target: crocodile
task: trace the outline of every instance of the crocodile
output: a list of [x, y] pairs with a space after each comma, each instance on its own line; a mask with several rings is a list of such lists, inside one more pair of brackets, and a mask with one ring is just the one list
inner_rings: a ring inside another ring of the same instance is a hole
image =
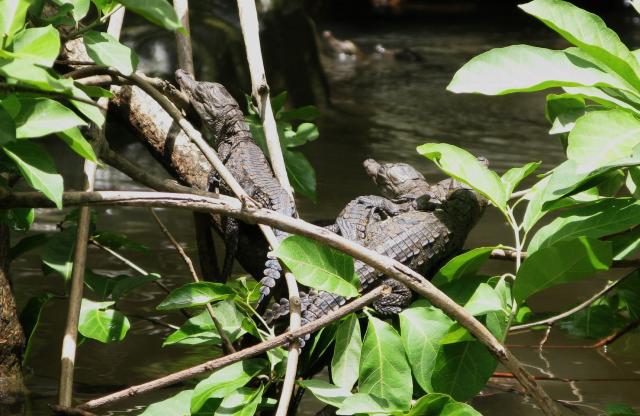
[[[453, 179], [446, 179], [434, 185], [430, 185], [417, 176], [414, 185], [416, 192], [412, 192], [410, 185], [406, 192], [407, 198], [420, 202], [412, 209], [381, 221], [371, 223], [367, 225], [366, 237], [362, 244], [367, 247], [403, 263], [427, 277], [431, 276], [443, 263], [461, 250], [468, 234], [482, 214], [487, 204], [487, 200], [465, 185]], [[411, 292], [402, 284], [384, 276], [371, 267], [360, 261], [355, 261], [355, 268], [360, 280], [362, 290], [366, 291], [382, 283], [391, 285], [392, 293], [381, 298], [373, 305], [378, 312], [384, 314], [398, 313], [411, 301]], [[312, 291], [302, 299], [302, 324], [310, 322], [344, 304], [346, 300], [342, 296], [320, 291]], [[400, 195], [397, 185], [407, 183], [400, 180], [391, 180], [389, 173], [391, 165], [380, 165], [372, 161], [367, 170], [369, 174], [387, 196]], [[265, 317], [268, 321], [272, 321], [288, 313], [288, 303], [281, 301], [270, 308]], [[409, 171], [416, 170], [410, 167], [404, 167]]]
[[[246, 192], [251, 199], [263, 207], [288, 216], [297, 216], [294, 202], [276, 178], [264, 154], [252, 138], [249, 127], [237, 102], [221, 84], [210, 82], [201, 82], [194, 80], [188, 72], [179, 69], [175, 74], [178, 83], [192, 105], [200, 119], [207, 139], [213, 146], [225, 166]], [[240, 225], [238, 221], [232, 218], [227, 217], [222, 220], [222, 226], [226, 249], [222, 274], [225, 279], [229, 277], [241, 237], [240, 232], [256, 235]], [[263, 274], [261, 292], [263, 296], [267, 296], [282, 272], [279, 264], [275, 258], [267, 258]], [[211, 182], [218, 183], [221, 191], [226, 194], [233, 195], [228, 186], [217, 178], [217, 174], [212, 171]], [[273, 230], [279, 240], [285, 238], [288, 234], [278, 230]]]

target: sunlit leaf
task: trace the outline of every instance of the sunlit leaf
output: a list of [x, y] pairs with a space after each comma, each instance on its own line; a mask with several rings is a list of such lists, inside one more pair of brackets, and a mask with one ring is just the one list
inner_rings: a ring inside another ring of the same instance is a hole
[[213, 416], [224, 416], [228, 415], [239, 416], [253, 416], [258, 406], [261, 402], [264, 389], [264, 385], [260, 385], [258, 389], [242, 387], [224, 398], [215, 412]]
[[509, 169], [501, 178], [502, 183], [504, 184], [507, 199], [510, 198], [512, 193], [523, 179], [527, 177], [537, 170], [541, 163], [542, 162], [531, 162], [521, 167], [513, 168]]
[[347, 297], [357, 296], [359, 287], [359, 280], [354, 270], [354, 263], [351, 257], [337, 250], [300, 236], [291, 236], [283, 240], [275, 252], [276, 256], [284, 262], [299, 282], [312, 288], [338, 294]]
[[352, 396], [350, 389], [336, 386], [322, 380], [316, 379], [312, 379], [308, 380], [304, 380], [299, 382], [300, 385], [312, 392], [314, 396], [324, 403], [329, 404], [336, 407], [340, 407], [345, 398]]
[[233, 290], [224, 284], [211, 282], [201, 282], [192, 283], [186, 284], [172, 291], [156, 308], [160, 310], [177, 309], [203, 305], [208, 303], [226, 299], [234, 295]]
[[590, 276], [599, 271], [608, 270], [612, 260], [612, 248], [611, 243], [583, 237], [561, 241], [539, 250], [526, 258], [518, 272], [513, 291], [515, 300], [519, 303], [543, 289], [559, 284], [578, 280]]
[[399, 408], [393, 405], [386, 399], [372, 394], [366, 394], [360, 392], [345, 398], [340, 407], [336, 412], [336, 415], [374, 414], [387, 414], [399, 410]]
[[60, 43], [59, 32], [51, 25], [43, 27], [30, 28], [21, 32], [15, 37], [13, 50], [16, 55], [23, 59], [29, 60], [33, 63], [49, 67], [53, 66], [53, 64], [59, 53]]
[[130, 48], [122, 44], [112, 36], [104, 32], [88, 31], [83, 34], [84, 43], [86, 47], [88, 55], [98, 64], [113, 67], [125, 75], [129, 75], [136, 70], [138, 62], [138, 57]]
[[19, 97], [20, 106], [19, 111], [14, 117], [16, 125], [16, 132], [17, 138], [22, 138], [41, 137], [53, 133], [67, 130], [79, 126], [86, 126], [85, 122], [71, 110], [58, 102], [44, 97]]
[[81, 309], [78, 330], [84, 337], [89, 338], [105, 343], [115, 341], [121, 341], [125, 336], [130, 327], [129, 320], [120, 312], [110, 308], [115, 302], [94, 302], [87, 299], [83, 299]]
[[432, 283], [437, 286], [440, 286], [446, 283], [451, 282], [464, 276], [476, 274], [489, 257], [494, 248], [495, 247], [479, 247], [468, 251], [457, 256], [448, 261], [436, 274], [432, 280]]
[[0, 2], [0, 37], [4, 38], [6, 44], [10, 43], [15, 33], [22, 28], [25, 22], [25, 18], [30, 4], [29, 0], [4, 0]]
[[171, 31], [179, 29], [182, 27], [176, 13], [171, 4], [164, 0], [116, 0], [123, 5], [129, 10], [142, 16], [146, 19], [155, 24], [163, 27]]
[[[221, 339], [208, 311], [202, 312], [186, 321], [179, 329], [175, 331], [165, 339], [163, 346], [178, 344], [189, 345], [204, 344], [221, 345]], [[238, 340], [246, 331], [242, 325], [245, 318], [237, 309], [232, 301], [222, 301], [212, 306], [214, 314], [232, 343]]]
[[356, 314], [350, 314], [347, 318], [340, 323], [335, 338], [335, 346], [333, 356], [331, 362], [331, 371], [332, 381], [338, 386], [350, 390], [358, 379], [358, 371], [361, 354], [362, 342], [360, 327]]
[[165, 400], [151, 404], [145, 410], [140, 416], [164, 416], [168, 415], [179, 416], [191, 416], [190, 405], [193, 390], [185, 390]]
[[92, 161], [97, 163], [97, 158], [95, 154], [91, 145], [87, 141], [77, 127], [74, 127], [65, 131], [61, 131], [57, 133], [58, 137], [63, 141], [76, 153], [84, 158]]

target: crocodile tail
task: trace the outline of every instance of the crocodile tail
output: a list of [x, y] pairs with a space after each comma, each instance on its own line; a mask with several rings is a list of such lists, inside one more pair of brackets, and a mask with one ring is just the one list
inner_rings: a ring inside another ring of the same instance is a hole
[[265, 268], [263, 272], [263, 277], [260, 281], [260, 297], [258, 303], [259, 306], [266, 300], [282, 275], [282, 269], [278, 261], [273, 254], [269, 253], [267, 261], [265, 263]]

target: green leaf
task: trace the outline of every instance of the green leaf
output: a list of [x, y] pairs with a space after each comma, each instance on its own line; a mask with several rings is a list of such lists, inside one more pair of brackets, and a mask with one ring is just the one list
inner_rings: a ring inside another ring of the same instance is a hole
[[437, 166], [447, 174], [462, 182], [467, 184], [490, 200], [497, 208], [506, 213], [506, 207], [507, 201], [505, 189], [498, 175], [479, 162], [476, 158], [465, 150], [449, 144], [443, 143], [427, 143], [417, 147], [418, 153], [433, 161]]
[[191, 397], [194, 390], [185, 390], [165, 400], [151, 404], [145, 410], [140, 416], [164, 416], [168, 415], [177, 416], [191, 416], [190, 407]]
[[631, 155], [634, 149], [640, 142], [640, 121], [628, 112], [621, 110], [608, 110], [604, 111], [591, 112], [580, 118], [576, 123], [568, 138], [567, 158], [576, 161], [579, 171], [590, 171], [605, 165], [611, 162]]
[[242, 387], [261, 372], [268, 369], [268, 361], [261, 359], [247, 359], [227, 366], [214, 372], [207, 378], [197, 384], [193, 392], [190, 408], [192, 413], [197, 412], [209, 398], [224, 398]]
[[470, 314], [474, 316], [483, 315], [492, 312], [501, 311], [503, 307], [501, 299], [491, 286], [485, 283], [481, 283], [477, 288], [471, 298], [464, 306]]
[[138, 62], [138, 57], [131, 49], [121, 43], [112, 36], [104, 32], [88, 31], [83, 36], [84, 43], [87, 50], [87, 54], [98, 64], [113, 67], [125, 75], [129, 75], [136, 70]]
[[623, 326], [625, 322], [615, 309], [614, 310], [609, 304], [595, 304], [568, 317], [560, 322], [560, 327], [574, 336], [582, 338], [601, 339], [612, 333]]
[[541, 162], [531, 162], [521, 167], [509, 169], [501, 178], [502, 183], [504, 184], [507, 200], [511, 197], [511, 195], [515, 189], [523, 179], [527, 177], [537, 170], [541, 164]]
[[640, 246], [640, 228], [637, 227], [632, 230], [615, 236], [610, 239], [613, 246], [614, 260], [621, 260], [626, 258], [637, 251]]
[[415, 379], [423, 390], [427, 392], [433, 392], [431, 377], [433, 373], [438, 352], [441, 348], [439, 341], [448, 331], [453, 321], [440, 310], [434, 307], [411, 306], [399, 314], [402, 341]]
[[359, 392], [373, 395], [384, 398], [388, 401], [390, 406], [402, 410], [408, 410], [413, 390], [410, 368], [404, 350], [401, 338], [392, 326], [385, 322], [374, 317], [369, 317], [369, 322], [363, 343], [359, 374]]
[[291, 130], [284, 130], [284, 145], [289, 148], [293, 147], [297, 147], [302, 145], [308, 142], [316, 140], [319, 136], [319, 131], [315, 124], [311, 123], [301, 123], [295, 131]]
[[101, 299], [105, 299], [110, 296], [115, 286], [119, 280], [128, 277], [125, 275], [121, 275], [113, 277], [108, 276], [96, 273], [90, 269], [85, 269], [84, 284]]
[[612, 243], [581, 237], [574, 239], [561, 241], [537, 251], [526, 258], [518, 272], [513, 291], [515, 300], [519, 303], [541, 290], [559, 284], [579, 280], [600, 271], [608, 270], [612, 260]]
[[569, 94], [549, 94], [546, 98], [545, 116], [552, 126], [548, 134], [558, 134], [570, 132], [574, 126], [577, 119], [584, 115], [586, 111], [586, 105], [583, 97]]
[[74, 6], [71, 12], [74, 19], [77, 22], [84, 18], [87, 14], [89, 10], [90, 6], [90, 0], [55, 0], [56, 3], [61, 4], [70, 4]]
[[57, 208], [62, 209], [63, 177], [57, 173], [53, 162], [48, 153], [40, 146], [30, 141], [22, 140], [6, 144], [2, 149], [16, 164], [22, 175], [30, 186], [42, 193], [56, 204]]
[[[92, 235], [91, 238], [103, 245], [115, 250], [123, 249], [132, 250], [140, 252], [144, 252], [150, 249], [146, 246], [130, 239], [126, 235], [104, 230], [100, 230]], [[69, 218], [64, 220], [70, 220]]]
[[116, 0], [122, 4], [129, 10], [140, 15], [154, 24], [161, 26], [171, 31], [181, 29], [182, 27], [174, 9], [166, 0]]
[[354, 270], [354, 263], [351, 257], [337, 250], [300, 236], [288, 236], [275, 251], [275, 255], [285, 263], [300, 283], [318, 290], [322, 290], [347, 297], [358, 296], [359, 280]]
[[448, 261], [436, 274], [432, 280], [432, 283], [437, 286], [441, 286], [444, 284], [449, 283], [462, 277], [468, 275], [475, 275], [489, 257], [492, 251], [496, 247], [480, 247], [468, 251], [457, 256]]
[[25, 336], [25, 344], [26, 346], [23, 353], [23, 363], [27, 361], [31, 345], [31, 341], [39, 323], [43, 311], [46, 304], [55, 296], [51, 293], [46, 292], [38, 296], [30, 298], [20, 313], [19, 320]]
[[10, 44], [14, 34], [24, 26], [25, 19], [30, 3], [28, 0], [3, 0], [0, 4], [0, 37], [3, 39], [2, 46]]
[[[166, 338], [163, 344], [165, 346], [175, 344], [191, 345], [204, 344], [221, 345], [221, 338], [208, 312], [206, 310], [186, 321], [181, 327]], [[228, 300], [219, 302], [212, 307], [216, 317], [230, 340], [234, 342], [247, 332], [242, 326], [245, 317], [238, 311], [233, 302]]]
[[316, 398], [325, 403], [336, 407], [340, 407], [344, 400], [348, 397], [352, 396], [350, 389], [336, 386], [329, 383], [323, 380], [313, 379], [300, 381], [299, 384], [305, 388], [311, 391]]
[[289, 121], [299, 120], [310, 121], [315, 119], [320, 116], [320, 112], [317, 107], [312, 105], [309, 105], [289, 110], [283, 111], [278, 112], [278, 120]]
[[120, 312], [109, 308], [115, 302], [94, 302], [83, 298], [82, 303], [78, 328], [79, 333], [86, 337], [105, 343], [123, 340], [130, 327], [129, 320]]
[[177, 309], [204, 305], [208, 303], [226, 299], [234, 295], [233, 290], [224, 284], [211, 282], [196, 282], [184, 285], [172, 291], [157, 307], [158, 310], [162, 310]]
[[[96, 106], [83, 102], [76, 100], [70, 99], [71, 104], [75, 107], [98, 127], [102, 127], [105, 121], [105, 117], [101, 109]], [[89, 95], [82, 89], [74, 85], [72, 89], [73, 95], [74, 97], [81, 98], [88, 100], [90, 99]]]
[[[637, 416], [638, 414], [634, 409], [627, 405], [621, 404], [608, 404], [605, 409], [605, 416]], [[640, 10], [640, 4], [637, 0], [633, 0], [632, 4], [633, 4], [636, 11]]]
[[113, 299], [117, 301], [122, 297], [139, 287], [147, 283], [160, 279], [160, 275], [153, 273], [149, 274], [136, 276], [126, 276], [125, 278], [119, 279], [113, 288], [111, 294]]
[[488, 51], [473, 58], [457, 71], [447, 89], [455, 93], [478, 93], [488, 95], [500, 95], [518, 92], [527, 92], [543, 90], [549, 88], [567, 86], [596, 86], [632, 89], [628, 85], [601, 69], [596, 65], [579, 57], [571, 50], [553, 50], [526, 45], [513, 45]]
[[31, 226], [34, 220], [35, 216], [35, 210], [31, 208], [12, 208], [14, 209], [0, 210], [0, 222], [7, 224], [12, 230], [17, 231], [27, 231]]
[[256, 411], [258, 406], [261, 402], [264, 389], [264, 385], [260, 385], [258, 389], [242, 387], [224, 398], [215, 412], [213, 416], [224, 416], [228, 415], [239, 416], [252, 416]]
[[47, 91], [54, 91], [70, 93], [73, 87], [73, 80], [69, 79], [61, 79], [53, 76], [45, 69], [23, 59], [10, 59], [0, 58], [0, 75], [17, 80], [27, 85], [32, 86]]
[[457, 402], [447, 395], [439, 393], [432, 393], [418, 399], [407, 416], [478, 416], [482, 415], [470, 406], [466, 404]]
[[0, 106], [0, 146], [1, 146], [16, 140], [16, 126], [14, 121], [10, 114], [3, 108], [5, 107]]
[[315, 170], [304, 154], [298, 151], [287, 150], [283, 150], [283, 154], [287, 171], [287, 175], [290, 182], [296, 193], [309, 198], [311, 201], [316, 202], [316, 186], [317, 186]]
[[589, 205], [564, 211], [554, 220], [540, 229], [532, 238], [527, 248], [528, 253], [531, 254], [542, 248], [547, 247], [560, 241], [583, 236], [596, 238], [621, 232], [638, 224], [638, 218], [640, 218], [640, 201], [630, 198], [610, 198], [597, 201]]
[[16, 125], [16, 134], [17, 138], [22, 138], [41, 137], [53, 133], [67, 130], [77, 126], [84, 126], [87, 124], [71, 110], [58, 102], [47, 98], [18, 97], [20, 104], [19, 111], [14, 117]]
[[360, 327], [356, 314], [350, 314], [347, 318], [340, 323], [335, 338], [335, 344], [334, 353], [331, 362], [331, 371], [332, 381], [338, 386], [350, 390], [354, 385], [358, 378], [358, 371], [362, 347], [362, 343]]
[[400, 409], [390, 404], [385, 398], [374, 396], [376, 395], [361, 393], [357, 393], [344, 399], [340, 408], [336, 411], [336, 415], [374, 414], [387, 414]]
[[477, 341], [442, 345], [438, 352], [431, 380], [432, 386], [434, 391], [448, 394], [456, 400], [465, 401], [473, 397], [483, 388], [497, 366], [497, 360], [489, 353], [484, 345]]
[[62, 140], [76, 153], [84, 158], [97, 163], [97, 158], [95, 154], [91, 145], [87, 141], [77, 127], [74, 127], [68, 130], [62, 131], [57, 133], [58, 137]]
[[21, 32], [15, 37], [13, 49], [14, 53], [20, 58], [25, 59], [33, 63], [48, 67], [52, 66], [59, 53], [60, 47], [60, 40], [58, 31], [51, 25], [44, 27], [29, 28]]
[[638, 63], [627, 47], [621, 42], [619, 37], [613, 30], [609, 29], [600, 17], [577, 7], [570, 3], [560, 0], [535, 0], [518, 6], [527, 13], [537, 18], [562, 36], [568, 41], [596, 59], [604, 63], [622, 78], [636, 89], [640, 89], [640, 81], [637, 76], [640, 72]]

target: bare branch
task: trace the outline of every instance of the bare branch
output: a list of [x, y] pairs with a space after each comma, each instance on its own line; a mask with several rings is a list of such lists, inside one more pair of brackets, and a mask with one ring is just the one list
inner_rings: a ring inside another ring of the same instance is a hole
[[[516, 251], [511, 250], [499, 249], [493, 249], [490, 255], [490, 259], [509, 261], [516, 261]], [[614, 268], [640, 268], [640, 259], [625, 259], [621, 260], [613, 260], [611, 267]], [[524, 251], [520, 253], [522, 259], [528, 258], [528, 253]]]
[[189, 10], [188, 0], [173, 0], [173, 6], [182, 25], [187, 34], [183, 34], [178, 31], [175, 32], [176, 37], [177, 51], [179, 67], [193, 75], [194, 75], [194, 69], [192, 51], [192, 47], [190, 35]]
[[303, 336], [316, 331], [345, 316], [366, 306], [390, 290], [387, 286], [380, 286], [333, 312], [319, 319], [309, 323], [297, 330], [284, 333], [276, 337], [235, 353], [218, 358], [207, 362], [169, 375], [155, 380], [122, 390], [97, 399], [91, 400], [78, 407], [81, 409], [94, 409], [98, 407], [177, 383], [200, 374], [213, 371], [242, 360], [260, 355], [265, 352], [294, 341]]

